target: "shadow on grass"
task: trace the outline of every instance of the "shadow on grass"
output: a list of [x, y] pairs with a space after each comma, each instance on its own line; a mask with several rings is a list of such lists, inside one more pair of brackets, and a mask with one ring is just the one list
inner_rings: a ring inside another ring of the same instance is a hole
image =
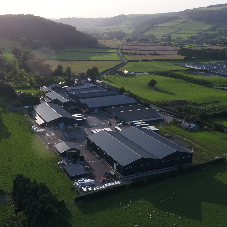
[[[106, 196], [99, 198], [98, 197], [90, 201], [82, 202], [77, 204], [79, 208], [84, 214], [97, 213], [109, 209], [116, 209], [116, 207], [125, 211], [132, 212], [132, 209], [135, 209], [142, 199], [150, 203], [150, 209], [156, 209], [156, 215], [161, 211], [167, 214], [172, 214], [196, 220], [202, 220], [202, 213], [207, 211], [202, 210], [202, 202], [224, 206], [227, 207], [227, 185], [216, 179], [217, 174], [220, 176], [227, 171], [227, 164], [225, 163], [212, 167], [210, 167], [175, 177], [156, 183], [128, 190], [118, 194]], [[141, 213], [144, 211], [141, 205]], [[130, 209], [128, 206], [130, 203]]]
[[72, 216], [71, 213], [67, 207], [60, 209], [56, 215], [55, 226], [58, 227], [58, 226], [61, 227], [72, 227], [72, 226], [69, 222], [68, 220], [70, 220]]
[[1, 116], [0, 114], [0, 141], [4, 138], [5, 138], [9, 139], [11, 136], [11, 134], [8, 129], [4, 124], [2, 121]]
[[166, 94], [171, 95], [175, 95], [175, 94], [171, 92], [165, 91], [156, 87], [155, 90], [155, 91]]

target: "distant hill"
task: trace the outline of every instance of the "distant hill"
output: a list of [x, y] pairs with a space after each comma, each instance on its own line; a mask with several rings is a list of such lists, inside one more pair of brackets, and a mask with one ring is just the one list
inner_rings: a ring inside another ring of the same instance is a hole
[[[135, 15], [137, 14], [132, 14], [130, 15], [120, 15], [112, 17], [106, 18], [65, 18], [55, 19], [54, 21], [74, 26], [79, 30], [84, 30], [97, 28], [110, 27], [116, 27], [116, 26], [128, 28], [133, 29], [138, 25], [144, 22], [149, 19], [159, 17], [165, 14], [141, 14]], [[165, 13], [166, 16], [174, 14], [175, 13]]]
[[93, 47], [97, 45], [97, 39], [89, 35], [76, 30], [76, 28], [72, 26], [59, 23], [43, 18], [31, 15], [0, 15], [0, 38], [9, 40], [18, 41], [22, 44], [31, 46], [32, 48], [51, 47], [49, 48], [59, 49], [64, 48], [69, 46], [88, 47]]

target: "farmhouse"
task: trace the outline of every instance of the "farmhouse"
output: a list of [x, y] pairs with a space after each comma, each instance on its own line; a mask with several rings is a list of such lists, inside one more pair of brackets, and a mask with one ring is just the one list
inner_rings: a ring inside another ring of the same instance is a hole
[[45, 102], [43, 103], [33, 107], [36, 113], [36, 123], [40, 125], [40, 126], [44, 126], [45, 125], [49, 127], [54, 126], [58, 126], [61, 128], [68, 125], [76, 124], [77, 122], [75, 118], [69, 113], [60, 106], [58, 104], [48, 103]]
[[73, 152], [78, 153], [78, 157], [80, 153], [80, 151], [76, 148], [76, 144], [72, 142], [67, 141], [63, 141], [55, 145], [54, 146], [54, 147], [57, 153], [61, 156], [63, 156], [67, 154], [67, 153], [71, 153]]
[[163, 119], [157, 112], [150, 108], [146, 108], [144, 105], [138, 104], [136, 105], [122, 106], [118, 107], [106, 108], [106, 111], [112, 115], [117, 117], [120, 120], [126, 123], [130, 123], [133, 121], [139, 121], [150, 122], [159, 121], [163, 120]]
[[108, 96], [89, 98], [83, 99], [79, 99], [79, 100], [84, 107], [87, 108], [92, 111], [99, 112], [100, 110], [104, 110], [107, 107], [123, 105], [136, 104], [137, 102], [135, 99], [128, 97], [125, 95], [114, 95], [112, 96]]
[[192, 163], [192, 153], [189, 151], [179, 146], [164, 138], [158, 134], [144, 128], [129, 127], [119, 132], [108, 132], [104, 131], [91, 135], [87, 137], [87, 145], [106, 161], [112, 168], [124, 177], [136, 175], [144, 173], [148, 173], [158, 171], [164, 171], [170, 168], [177, 168], [180, 164], [184, 165], [188, 165]]

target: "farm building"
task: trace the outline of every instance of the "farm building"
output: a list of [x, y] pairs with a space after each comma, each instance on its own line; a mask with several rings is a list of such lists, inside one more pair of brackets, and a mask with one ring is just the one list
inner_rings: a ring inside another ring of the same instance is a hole
[[79, 99], [79, 100], [84, 107], [90, 109], [91, 111], [100, 112], [98, 111], [103, 110], [107, 107], [123, 105], [135, 104], [138, 102], [133, 98], [128, 97], [125, 95], [114, 95], [112, 96], [108, 96], [89, 98], [83, 99]]
[[91, 135], [87, 137], [87, 145], [93, 150], [101, 157], [115, 170], [120, 174], [125, 177], [130, 176], [157, 171], [164, 171], [170, 168], [177, 168], [180, 164], [184, 165], [188, 165], [192, 163], [192, 153], [189, 151], [179, 146], [164, 138], [158, 134], [144, 128], [129, 127], [119, 132], [108, 132], [104, 131]]
[[66, 95], [66, 94], [62, 92], [58, 92], [53, 91], [46, 93], [46, 97], [51, 100], [54, 104], [57, 104], [63, 107], [64, 108], [66, 108], [70, 106], [75, 106], [76, 104], [75, 100], [74, 100]]
[[119, 93], [115, 90], [109, 90], [111, 91], [104, 90], [100, 90], [102, 91], [88, 92], [85, 93], [85, 92], [78, 93], [74, 95], [75, 98], [80, 99], [88, 98], [97, 97], [110, 96], [115, 95], [119, 95]]
[[67, 141], [63, 141], [55, 145], [54, 146], [54, 147], [57, 153], [61, 156], [63, 156], [67, 154], [67, 153], [71, 153], [73, 152], [77, 153], [78, 157], [80, 155], [80, 151], [76, 148], [76, 144], [72, 142]]
[[133, 121], [142, 121], [147, 122], [160, 121], [164, 119], [157, 113], [157, 112], [150, 108], [147, 108], [143, 105], [139, 104], [137, 105], [122, 106], [118, 107], [106, 108], [106, 111], [112, 115], [113, 116], [115, 116], [120, 120], [126, 123], [129, 123]]
[[71, 180], [75, 179], [84, 178], [82, 177], [87, 177], [88, 175], [88, 174], [79, 163], [75, 163], [77, 164], [66, 165], [68, 166], [63, 166], [63, 168], [66, 173]]
[[45, 125], [49, 127], [54, 126], [58, 126], [61, 128], [68, 125], [76, 124], [77, 122], [75, 118], [69, 113], [60, 106], [58, 104], [48, 103], [45, 102], [43, 103], [33, 107], [36, 113], [36, 123], [40, 125], [41, 126], [45, 126]]

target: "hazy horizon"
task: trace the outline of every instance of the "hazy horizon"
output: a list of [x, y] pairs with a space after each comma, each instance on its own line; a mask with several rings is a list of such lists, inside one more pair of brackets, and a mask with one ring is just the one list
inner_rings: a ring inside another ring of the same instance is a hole
[[221, 0], [217, 2], [216, 0], [203, 0], [197, 1], [193, 0], [182, 3], [182, 0], [163, 0], [159, 2], [152, 0], [140, 0], [139, 2], [133, 3], [132, 1], [126, 0], [122, 2], [121, 0], [108, 0], [110, 1], [99, 0], [93, 1], [89, 0], [81, 2], [76, 2], [72, 0], [65, 0], [63, 3], [59, 4], [55, 1], [51, 0], [47, 1], [41, 0], [38, 3], [25, 0], [18, 1], [14, 0], [4, 2], [4, 5], [0, 9], [0, 15], [9, 14], [31, 14], [51, 19], [68, 18], [68, 17], [99, 18], [111, 17], [123, 14], [127, 15], [132, 14], [151, 14], [183, 11], [183, 10], [209, 6], [210, 5], [225, 4], [227, 1], [225, 0]]

